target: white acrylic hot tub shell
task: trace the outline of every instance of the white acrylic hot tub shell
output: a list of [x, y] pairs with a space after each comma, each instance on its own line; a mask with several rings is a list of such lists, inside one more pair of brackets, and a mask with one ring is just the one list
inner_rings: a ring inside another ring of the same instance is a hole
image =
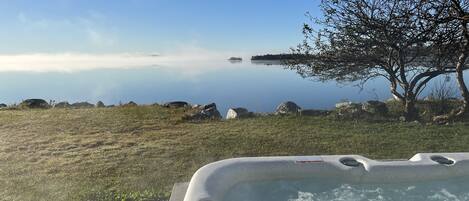
[[[193, 176], [190, 183], [183, 201], [220, 201], [228, 191], [232, 187], [242, 182], [287, 179], [302, 179], [309, 178], [340, 179], [344, 181], [366, 183], [381, 182], [404, 182], [434, 180], [466, 176], [469, 176], [469, 153], [436, 153], [434, 154], [417, 154], [409, 160], [397, 161], [379, 161], [373, 160], [357, 155], [313, 156], [271, 157], [236, 158], [215, 162], [207, 165], [199, 169]], [[362, 163], [359, 167], [351, 167], [343, 165], [339, 160], [346, 157], [352, 158]], [[442, 156], [454, 161], [454, 165], [442, 165], [430, 159], [431, 156]]]

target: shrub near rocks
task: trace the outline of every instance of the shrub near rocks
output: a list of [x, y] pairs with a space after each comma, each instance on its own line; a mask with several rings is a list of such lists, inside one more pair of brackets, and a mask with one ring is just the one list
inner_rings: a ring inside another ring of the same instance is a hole
[[388, 109], [386, 104], [384, 102], [376, 101], [368, 101], [364, 103], [363, 102], [362, 108], [364, 111], [374, 115], [385, 115], [388, 113]]
[[104, 103], [102, 101], [98, 101], [96, 104], [97, 109], [98, 108], [102, 108], [106, 107]]
[[362, 105], [358, 103], [346, 102], [336, 103], [336, 111], [338, 116], [340, 117], [353, 118], [357, 118], [361, 116], [365, 113], [363, 109], [362, 110]]

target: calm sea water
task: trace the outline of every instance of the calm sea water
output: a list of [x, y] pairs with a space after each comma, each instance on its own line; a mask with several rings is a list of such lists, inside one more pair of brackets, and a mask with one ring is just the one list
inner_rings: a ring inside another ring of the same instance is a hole
[[289, 100], [295, 102], [304, 108], [326, 109], [334, 107], [335, 103], [344, 100], [354, 101], [358, 102], [373, 99], [385, 100], [390, 98], [387, 82], [381, 79], [372, 80], [366, 84], [363, 90], [350, 84], [345, 85], [334, 82], [320, 82], [302, 78], [295, 72], [276, 65], [253, 64], [249, 61], [240, 63], [230, 63], [225, 61], [204, 66], [193, 66], [189, 64], [182, 66], [160, 66], [120, 69], [97, 69], [72, 72], [0, 72], [0, 102], [9, 104], [21, 102], [21, 100], [29, 98], [42, 98], [48, 100], [76, 102], [77, 101], [86, 101], [94, 103], [100, 100], [107, 104], [115, 104], [133, 101], [142, 104], [147, 104], [177, 100], [182, 100], [198, 104], [215, 102], [224, 115], [229, 107], [244, 107], [256, 112], [273, 112], [279, 103]]

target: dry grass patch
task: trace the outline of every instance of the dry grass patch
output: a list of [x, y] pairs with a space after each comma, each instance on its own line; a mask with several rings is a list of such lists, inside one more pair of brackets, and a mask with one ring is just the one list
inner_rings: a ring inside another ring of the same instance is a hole
[[397, 122], [375, 123], [356, 121], [338, 121], [324, 117], [271, 116], [232, 121], [206, 122], [197, 124], [181, 122], [181, 117], [188, 111], [162, 108], [157, 106], [124, 107], [123, 108], [24, 110], [0, 111], [0, 192], [0, 197], [5, 200], [159, 200], [168, 196], [173, 183], [188, 180], [195, 170], [207, 163], [231, 157], [282, 155], [352, 154], [360, 154], [374, 158], [407, 158], [418, 152], [448, 152], [469, 150], [469, 126], [463, 123], [447, 126], [430, 126]]

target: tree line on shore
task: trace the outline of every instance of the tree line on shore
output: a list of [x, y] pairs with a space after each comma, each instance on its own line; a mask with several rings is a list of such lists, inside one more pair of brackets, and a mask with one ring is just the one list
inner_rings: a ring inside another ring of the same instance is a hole
[[266, 54], [264, 55], [256, 55], [251, 57], [251, 60], [255, 60], [253, 61], [260, 60], [277, 60], [284, 61], [289, 60], [306, 59], [307, 55], [303, 54]]
[[296, 55], [305, 55], [301, 57], [294, 57], [288, 61], [288, 66], [296, 71], [304, 77], [318, 77], [323, 80], [334, 80], [342, 82], [360, 81], [364, 85], [368, 80], [378, 77], [383, 77], [389, 81], [390, 92], [396, 100], [402, 103], [405, 120], [412, 121], [419, 118], [416, 106], [416, 102], [419, 96], [431, 80], [443, 75], [455, 74], [463, 101], [462, 106], [442, 116], [434, 117], [438, 119], [459, 120], [469, 112], [469, 92], [463, 77], [469, 50], [469, 1], [461, 0], [322, 0], [321, 5], [323, 17], [319, 18], [310, 17], [311, 21], [303, 26], [304, 41], [291, 51]]

